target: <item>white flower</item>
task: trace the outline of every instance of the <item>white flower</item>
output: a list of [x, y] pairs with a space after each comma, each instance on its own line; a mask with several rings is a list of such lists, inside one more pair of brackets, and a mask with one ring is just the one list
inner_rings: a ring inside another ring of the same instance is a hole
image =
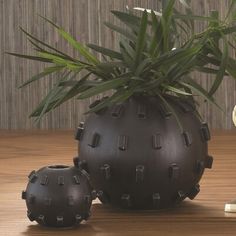
[[235, 106], [232, 113], [232, 119], [235, 126], [236, 126], [236, 104]]
[[148, 13], [152, 13], [150, 12], [153, 11], [155, 15], [159, 16], [160, 17], [163, 15], [161, 14], [163, 13], [159, 12], [149, 9], [137, 7], [132, 8], [135, 10], [144, 11], [146, 10]]

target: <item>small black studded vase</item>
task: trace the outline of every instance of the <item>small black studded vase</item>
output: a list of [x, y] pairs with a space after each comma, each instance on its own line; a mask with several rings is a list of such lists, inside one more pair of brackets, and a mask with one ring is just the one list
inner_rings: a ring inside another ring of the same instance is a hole
[[22, 192], [22, 198], [26, 200], [26, 204], [28, 209], [27, 215], [30, 220], [35, 221], [41, 225], [55, 227], [69, 227], [78, 224], [83, 220], [87, 220], [90, 214], [90, 209], [93, 196], [92, 188], [90, 186], [87, 174], [84, 170], [80, 170], [76, 167], [72, 167], [61, 165], [55, 165], [41, 168], [37, 171], [32, 171], [29, 176], [29, 182], [25, 191]]
[[[110, 108], [105, 109], [89, 116], [85, 123], [81, 123], [77, 130], [76, 137], [79, 141], [79, 157], [75, 159], [75, 163], [88, 171], [90, 175], [92, 185], [97, 191], [99, 199], [104, 203], [110, 203], [115, 206], [137, 209], [157, 209], [170, 207], [188, 197], [192, 199], [197, 195], [200, 190], [199, 185], [200, 180], [205, 168], [211, 168], [213, 159], [208, 154], [207, 140], [211, 139], [207, 124], [201, 122], [196, 114], [195, 107], [191, 102], [169, 96], [165, 98], [175, 111], [183, 126], [183, 130], [180, 129], [174, 116], [161, 101], [156, 97], [133, 97], [124, 103]], [[97, 100], [95, 104], [100, 103]]]

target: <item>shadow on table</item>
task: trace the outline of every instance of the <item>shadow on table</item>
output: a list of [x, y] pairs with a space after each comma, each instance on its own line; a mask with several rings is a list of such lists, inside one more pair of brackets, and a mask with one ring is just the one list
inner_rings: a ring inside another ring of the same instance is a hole
[[150, 227], [154, 229], [156, 228], [160, 228], [163, 223], [174, 224], [188, 220], [189, 216], [191, 216], [191, 222], [194, 222], [194, 219], [199, 222], [199, 216], [205, 213], [209, 216], [213, 215], [215, 210], [213, 207], [209, 206], [202, 205], [194, 202], [186, 201], [173, 208], [162, 210], [126, 210], [112, 207], [109, 205], [93, 204], [92, 209], [92, 217], [86, 222], [76, 227], [68, 228], [54, 228], [44, 227], [37, 225], [30, 225], [27, 229], [23, 234], [28, 236], [35, 235], [80, 235], [84, 235], [88, 236], [93, 235], [109, 235], [109, 232], [120, 233], [124, 230], [123, 225], [129, 225], [129, 230], [137, 230], [138, 227], [142, 227], [142, 230], [150, 229]]
[[95, 231], [90, 224], [86, 223], [84, 223], [74, 227], [62, 228], [44, 227], [37, 224], [38, 225], [29, 225], [26, 230], [21, 234], [24, 235], [31, 236], [35, 235], [39, 236], [48, 235], [58, 235], [56, 236], [63, 235], [78, 235], [78, 233], [79, 233], [86, 236], [93, 235], [96, 233]]
[[179, 215], [183, 215], [186, 213], [191, 214], [191, 216], [196, 216], [200, 214], [202, 215], [203, 212], [207, 212], [209, 216], [210, 214], [208, 213], [214, 213], [216, 209], [212, 206], [207, 206], [206, 204], [204, 205], [196, 202], [190, 201], [187, 200], [182, 202], [174, 207], [165, 209], [157, 210], [128, 210], [119, 208], [109, 205], [104, 205], [99, 203], [95, 204], [93, 204], [92, 211], [92, 212], [96, 212], [99, 211], [105, 213], [103, 214], [107, 214], [111, 213], [119, 215], [119, 214], [140, 216], [139, 215], [147, 214], [155, 216], [162, 215], [173, 215], [177, 214]]

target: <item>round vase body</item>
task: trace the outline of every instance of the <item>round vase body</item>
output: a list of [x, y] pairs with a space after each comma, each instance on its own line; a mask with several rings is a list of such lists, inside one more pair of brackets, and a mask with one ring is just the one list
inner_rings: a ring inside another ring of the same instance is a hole
[[83, 125], [78, 128], [76, 137], [79, 141], [79, 151], [78, 164], [89, 172], [92, 185], [97, 191], [99, 199], [104, 203], [110, 203], [115, 206], [137, 209], [158, 209], [170, 207], [188, 197], [192, 200], [200, 190], [198, 184], [205, 168], [211, 168], [212, 162], [212, 157], [208, 156], [207, 141], [211, 138], [207, 125], [199, 120], [195, 113], [194, 105], [190, 103], [170, 96], [166, 98], [168, 102], [175, 111], [183, 126], [183, 130], [180, 129], [174, 115], [169, 112], [161, 101], [155, 97], [133, 97], [122, 104], [103, 110], [96, 114], [91, 114]]
[[22, 192], [22, 198], [26, 200], [27, 209], [28, 209], [27, 215], [30, 220], [35, 221], [41, 225], [55, 227], [69, 227], [78, 224], [83, 220], [87, 220], [90, 214], [90, 210], [92, 199], [92, 189], [89, 182], [87, 174], [84, 170], [82, 171], [76, 167], [72, 167], [61, 165], [55, 165], [41, 168], [37, 171], [32, 171], [29, 176], [29, 182], [25, 191]]

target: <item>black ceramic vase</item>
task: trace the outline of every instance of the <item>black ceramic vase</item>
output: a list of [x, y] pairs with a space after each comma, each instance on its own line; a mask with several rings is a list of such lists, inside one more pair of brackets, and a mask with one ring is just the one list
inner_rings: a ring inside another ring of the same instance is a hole
[[88, 171], [90, 175], [93, 187], [97, 190], [99, 199], [104, 203], [110, 203], [115, 206], [137, 209], [157, 209], [170, 207], [188, 197], [192, 199], [197, 195], [200, 190], [199, 183], [205, 168], [211, 168], [213, 159], [208, 154], [207, 142], [210, 138], [210, 134], [206, 123], [201, 123], [197, 115], [193, 104], [185, 100], [185, 101], [170, 96], [166, 98], [169, 104], [173, 107], [183, 126], [183, 131], [181, 132], [175, 117], [164, 105], [157, 97], [133, 97], [124, 103], [101, 111], [96, 114], [91, 114], [88, 118], [85, 123], [79, 126], [75, 138], [79, 140], [79, 157], [74, 161], [79, 165]]
[[72, 167], [61, 165], [56, 165], [54, 166], [44, 167], [36, 171], [32, 171], [29, 176], [29, 181], [26, 190], [22, 192], [22, 198], [26, 200], [26, 204], [28, 209], [27, 215], [30, 220], [35, 221], [41, 225], [56, 227], [69, 227], [78, 224], [83, 220], [87, 220], [90, 214], [90, 209], [93, 195], [91, 186], [90, 185], [87, 174], [84, 170], [82, 171], [76, 167]]

